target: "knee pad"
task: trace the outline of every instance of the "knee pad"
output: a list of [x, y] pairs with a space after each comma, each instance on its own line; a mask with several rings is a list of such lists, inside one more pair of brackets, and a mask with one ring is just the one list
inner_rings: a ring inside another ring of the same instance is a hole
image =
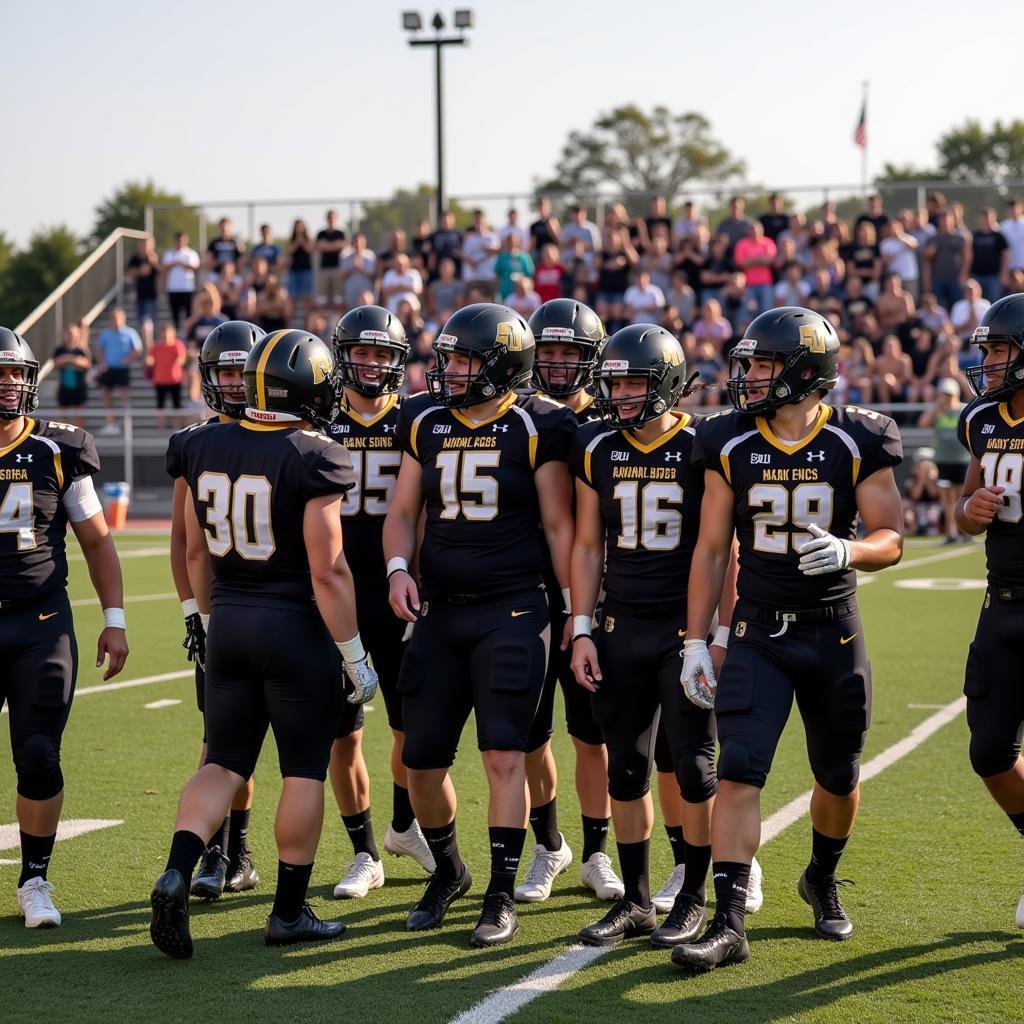
[[683, 799], [690, 803], [697, 804], [705, 802], [715, 795], [717, 788], [717, 779], [713, 753], [701, 751], [694, 756], [690, 756], [681, 764], [677, 775], [680, 781], [680, 788]]
[[52, 737], [44, 734], [32, 734], [15, 750], [14, 761], [17, 777], [17, 793], [30, 800], [47, 800], [59, 794], [63, 788], [63, 777], [60, 764], [60, 743]]
[[830, 766], [822, 771], [815, 771], [815, 780], [825, 791], [836, 796], [846, 796], [852, 793], [858, 784], [860, 767], [859, 758], [854, 760]]
[[972, 769], [982, 779], [1002, 774], [1014, 768], [1020, 753], [1020, 744], [1000, 747], [982, 737], [971, 735], [969, 753]]
[[741, 740], [733, 738], [722, 739], [721, 748], [719, 752], [717, 772], [717, 779], [764, 788], [767, 777], [767, 773], [752, 766], [749, 750]]
[[608, 752], [608, 785], [609, 795], [612, 799], [622, 802], [634, 801], [641, 798], [649, 792], [649, 778], [650, 766], [646, 759], [636, 750], [626, 750], [610, 748]]

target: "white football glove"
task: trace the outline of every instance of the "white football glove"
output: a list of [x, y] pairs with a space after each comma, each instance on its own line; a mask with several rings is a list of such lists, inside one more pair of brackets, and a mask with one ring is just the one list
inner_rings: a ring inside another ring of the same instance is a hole
[[371, 700], [376, 693], [378, 686], [378, 677], [369, 654], [365, 654], [365, 657], [355, 662], [344, 662], [345, 673], [353, 687], [353, 691], [347, 698], [348, 702], [354, 704], [364, 704]]
[[704, 710], [713, 710], [717, 682], [707, 643], [703, 640], [685, 640], [683, 652], [683, 663], [680, 679], [681, 685], [688, 700], [696, 706]]
[[850, 543], [823, 530], [815, 524], [809, 524], [807, 530], [814, 539], [804, 545], [800, 552], [798, 567], [805, 575], [812, 576], [844, 571], [850, 567], [852, 556]]

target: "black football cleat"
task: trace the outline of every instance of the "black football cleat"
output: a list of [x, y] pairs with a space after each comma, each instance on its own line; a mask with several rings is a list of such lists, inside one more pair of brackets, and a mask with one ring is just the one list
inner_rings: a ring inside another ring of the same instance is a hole
[[192, 879], [190, 891], [191, 895], [206, 901], [213, 901], [218, 899], [223, 895], [227, 873], [228, 862], [219, 845], [208, 846], [204, 851], [197, 870]]
[[188, 893], [184, 879], [177, 870], [166, 870], [156, 881], [150, 895], [152, 913], [150, 932], [152, 942], [161, 952], [175, 959], [187, 959], [193, 956], [193, 945], [189, 927]]
[[702, 936], [694, 942], [677, 945], [672, 950], [671, 959], [674, 964], [689, 971], [700, 973], [708, 972], [716, 968], [745, 963], [750, 959], [750, 948], [745, 935], [737, 933], [727, 925], [722, 917], [716, 916]]
[[842, 905], [838, 895], [838, 885], [854, 884], [846, 880], [838, 880], [833, 876], [819, 884], [812, 884], [807, 878], [806, 869], [798, 882], [798, 892], [801, 897], [813, 910], [815, 919], [815, 932], [821, 938], [832, 941], [845, 941], [852, 936], [854, 928]]
[[309, 904], [305, 903], [297, 918], [291, 922], [286, 922], [274, 914], [269, 915], [264, 931], [265, 945], [274, 947], [294, 944], [302, 942], [329, 941], [342, 937], [346, 929], [346, 925], [339, 921], [326, 922], [318, 918], [312, 910]]
[[650, 935], [657, 927], [656, 909], [652, 905], [646, 908], [636, 905], [624, 897], [616, 901], [603, 918], [591, 925], [584, 928], [578, 933], [578, 937], [584, 944], [594, 946], [606, 946], [615, 945], [628, 938]]
[[467, 893], [471, 887], [472, 879], [468, 866], [464, 866], [462, 874], [456, 879], [440, 879], [435, 875], [429, 881], [422, 897], [409, 913], [407, 920], [407, 929], [413, 931], [436, 929], [440, 927], [452, 903]]
[[700, 934], [706, 919], [706, 907], [697, 897], [691, 894], [680, 892], [676, 897], [672, 908], [663, 923], [651, 935], [650, 942], [654, 948], [670, 949], [677, 945], [693, 942]]
[[470, 939], [470, 946], [477, 948], [495, 946], [510, 943], [519, 930], [516, 907], [513, 899], [503, 892], [495, 892], [484, 895], [482, 913]]
[[237, 859], [227, 864], [224, 891], [234, 893], [248, 891], [256, 888], [260, 881], [260, 875], [252, 859], [251, 850], [242, 850]]

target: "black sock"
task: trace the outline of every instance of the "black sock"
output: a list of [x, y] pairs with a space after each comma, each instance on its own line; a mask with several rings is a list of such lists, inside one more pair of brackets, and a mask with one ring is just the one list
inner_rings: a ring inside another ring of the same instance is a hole
[[248, 834], [250, 815], [250, 809], [244, 810], [232, 810], [230, 814], [230, 822], [227, 852], [227, 856], [232, 863], [236, 862], [241, 854], [248, 851]]
[[548, 851], [555, 851], [560, 849], [562, 840], [558, 830], [556, 798], [552, 798], [548, 803], [531, 808], [529, 818], [530, 824], [537, 842]]
[[230, 817], [225, 817], [222, 824], [213, 834], [205, 845], [204, 849], [209, 849], [216, 846], [220, 848], [222, 852], [226, 854], [230, 832]]
[[841, 856], [848, 841], [848, 837], [840, 839], [828, 837], [812, 828], [812, 855], [806, 871], [808, 881], [812, 884], [819, 884], [834, 876]]
[[435, 878], [442, 880], [459, 878], [465, 868], [458, 849], [455, 819], [448, 824], [438, 827], [421, 826], [422, 832], [436, 863]]
[[582, 819], [584, 843], [581, 862], [586, 863], [594, 853], [606, 851], [607, 840], [610, 818], [594, 818], [583, 815]]
[[736, 862], [715, 862], [713, 871], [714, 885], [716, 895], [717, 915], [724, 919], [729, 928], [741, 935], [745, 932], [745, 905], [750, 874], [750, 865]]
[[625, 893], [625, 898], [638, 906], [645, 908], [651, 906], [649, 887], [649, 860], [650, 840], [631, 843], [617, 842], [618, 853]]
[[168, 859], [165, 870], [175, 870], [179, 872], [184, 880], [188, 883], [206, 845], [201, 837], [191, 831], [181, 830], [174, 833]]
[[1020, 835], [1024, 838], [1024, 811], [1013, 814], [1008, 814], [1009, 819]]
[[370, 807], [362, 812], [352, 815], [342, 815], [342, 820], [353, 846], [354, 854], [368, 853], [374, 861], [379, 861], [380, 857], [374, 839]]
[[682, 891], [694, 896], [702, 902], [706, 902], [706, 877], [711, 861], [711, 845], [697, 846], [684, 841], [682, 843], [684, 857], [685, 871]]
[[56, 833], [47, 837], [32, 836], [21, 830], [20, 835], [22, 862], [22, 869], [18, 887], [22, 886], [29, 878], [36, 877], [46, 878], [48, 866], [56, 839]]
[[527, 829], [495, 826], [488, 829], [491, 854], [491, 874], [486, 893], [504, 892], [513, 899], [515, 881], [526, 836]]
[[415, 815], [412, 807], [408, 789], [393, 783], [393, 802], [392, 827], [395, 832], [404, 833], [411, 827], [415, 819]]
[[664, 827], [672, 850], [675, 867], [684, 863], [684, 849], [683, 830], [681, 825], [665, 825]]
[[293, 865], [279, 860], [278, 867], [277, 887], [271, 913], [287, 923], [295, 921], [302, 910], [314, 864], [300, 865]]

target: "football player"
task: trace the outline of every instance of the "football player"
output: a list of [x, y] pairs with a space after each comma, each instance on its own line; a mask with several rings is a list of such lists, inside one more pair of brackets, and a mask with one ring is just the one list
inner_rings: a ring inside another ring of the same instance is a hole
[[[165, 469], [173, 480], [170, 557], [172, 576], [185, 619], [186, 636], [183, 644], [195, 666], [196, 695], [199, 711], [203, 714], [205, 706], [204, 694], [205, 628], [189, 582], [186, 554], [185, 508], [187, 489], [181, 462], [182, 447], [192, 432], [203, 424], [228, 423], [243, 419], [245, 408], [243, 373], [245, 360], [252, 348], [267, 332], [247, 321], [229, 321], [214, 328], [203, 342], [199, 361], [202, 395], [215, 416], [177, 432], [169, 438]], [[253, 781], [251, 777], [238, 791], [222, 827], [213, 834], [204, 852], [190, 888], [192, 895], [205, 900], [216, 900], [225, 892], [240, 892], [255, 888], [260, 879], [248, 846], [248, 829], [253, 796]], [[206, 762], [205, 726], [199, 767]]]
[[273, 731], [284, 781], [275, 826], [279, 856], [277, 890], [264, 933], [267, 945], [335, 939], [345, 931], [343, 923], [320, 921], [304, 901], [323, 820], [323, 789], [343, 693], [343, 673], [351, 683], [350, 702], [367, 702], [376, 690], [377, 678], [358, 634], [352, 578], [342, 548], [340, 501], [355, 482], [347, 450], [320, 432], [336, 415], [339, 383], [332, 353], [321, 340], [302, 331], [280, 330], [258, 341], [245, 362], [246, 422], [205, 426], [191, 432], [180, 453], [188, 491], [185, 509], [190, 582], [201, 614], [210, 614], [206, 648], [207, 761], [183, 790], [167, 865], [152, 889], [151, 939], [164, 954], [184, 960], [192, 954], [186, 881], [241, 785], [251, 777], [269, 724]]
[[[437, 366], [426, 374], [433, 406], [405, 408], [399, 426], [404, 454], [395, 495], [383, 530], [392, 609], [404, 620], [416, 623], [399, 678], [405, 736], [403, 753], [414, 809], [436, 863], [435, 874], [407, 921], [411, 931], [439, 927], [451, 903], [470, 889], [471, 875], [459, 854], [455, 832], [455, 795], [448, 773], [468, 714], [475, 711], [478, 742], [490, 788], [489, 826], [491, 876], [471, 945], [488, 946], [509, 942], [519, 930], [513, 893], [527, 825], [525, 751], [543, 689], [549, 642], [568, 644], [568, 631], [551, 638], [548, 601], [558, 602], [567, 583], [573, 529], [567, 448], [577, 425], [572, 413], [548, 399], [514, 393], [530, 380], [536, 343], [528, 324], [514, 311], [496, 304], [471, 304], [453, 314], [434, 343]], [[538, 522], [542, 523], [560, 588], [546, 598], [542, 583], [543, 559]], [[425, 526], [418, 559], [423, 596], [408, 569], [416, 550], [417, 527], [425, 507]]]
[[[396, 856], [410, 855], [430, 875], [435, 864], [412, 811], [405, 768], [401, 762], [403, 736], [400, 698], [396, 689], [406, 623], [396, 618], [389, 606], [382, 542], [383, 521], [390, 505], [402, 456], [397, 437], [397, 425], [402, 401], [398, 393], [403, 383], [409, 347], [401, 320], [380, 306], [370, 305], [353, 308], [340, 319], [333, 334], [333, 345], [343, 388], [341, 410], [328, 432], [350, 451], [357, 485], [347, 493], [341, 507], [345, 545], [354, 581], [363, 640], [377, 670], [392, 735], [392, 818], [383, 843], [386, 850]], [[353, 844], [355, 859], [333, 892], [336, 898], [360, 898], [384, 883], [384, 871], [373, 835], [368, 774], [362, 752], [363, 706], [346, 704], [331, 755], [330, 778], [343, 823]]]
[[[697, 424], [694, 462], [706, 472], [700, 526], [688, 587], [687, 637], [681, 678], [687, 697], [699, 707], [715, 708], [720, 745], [718, 764], [719, 789], [713, 816], [712, 847], [717, 914], [700, 939], [674, 947], [672, 960], [688, 970], [704, 971], [750, 959], [743, 919], [751, 862], [760, 840], [760, 795], [794, 699], [803, 720], [808, 756], [815, 783], [811, 801], [812, 853], [797, 890], [813, 911], [816, 934], [826, 939], [847, 940], [854, 929], [838, 897], [836, 869], [851, 832], [859, 800], [858, 773], [871, 708], [871, 672], [855, 595], [857, 571], [875, 571], [899, 562], [902, 552], [902, 510], [893, 468], [903, 457], [900, 436], [891, 418], [857, 408], [830, 408], [821, 400], [838, 382], [839, 338], [828, 320], [813, 311], [785, 306], [758, 315], [732, 352], [728, 391], [734, 410]], [[718, 680], [705, 640], [727, 564], [735, 528], [739, 546], [738, 600], [732, 618], [728, 649]], [[855, 540], [858, 514], [866, 536]]]
[[[569, 867], [574, 855], [559, 829], [556, 806], [557, 774], [551, 748], [555, 690], [561, 684], [565, 706], [566, 724], [576, 752], [575, 783], [581, 809], [584, 842], [580, 870], [580, 883], [606, 901], [620, 897], [624, 890], [605, 852], [610, 815], [607, 787], [607, 755], [599, 728], [594, 720], [588, 694], [575, 683], [569, 664], [569, 652], [551, 643], [544, 691], [528, 744], [526, 764], [530, 798], [530, 824], [536, 839], [533, 857], [523, 882], [515, 888], [515, 899], [523, 903], [548, 899], [554, 878]], [[560, 298], [543, 303], [528, 320], [537, 345], [532, 382], [537, 392], [569, 408], [580, 425], [600, 419], [588, 390], [598, 350], [607, 337], [603, 323], [589, 307], [572, 299]], [[567, 602], [550, 601], [552, 636], [561, 636], [565, 623]], [[558, 594], [557, 581], [545, 546], [545, 586], [549, 595]]]
[[[1024, 294], [1003, 297], [986, 310], [971, 340], [985, 353], [982, 365], [967, 369], [968, 378], [979, 397], [960, 414], [959, 438], [972, 455], [962, 496], [955, 507], [958, 526], [967, 534], [985, 534], [988, 585], [974, 640], [968, 652], [965, 674], [971, 765], [1013, 825], [1024, 838], [1024, 763], [1020, 758], [1024, 721], [1024, 693], [1019, 670], [1019, 644], [1024, 628], [1024, 533], [1021, 528], [1024, 463]], [[1024, 929], [1024, 893], [1016, 910], [1016, 926]]]
[[25, 339], [0, 326], [0, 708], [7, 705], [12, 753], [17, 783], [16, 812], [20, 834], [22, 866], [17, 889], [18, 909], [28, 928], [57, 927], [62, 918], [52, 899], [53, 884], [46, 879], [63, 801], [64, 783], [60, 760], [61, 742], [72, 704], [78, 665], [78, 651], [67, 589], [68, 564], [64, 539], [69, 522], [81, 547], [105, 619], [95, 652], [97, 668], [107, 659], [104, 681], [120, 673], [128, 653], [120, 566], [93, 483], [99, 464], [92, 436], [78, 427], [31, 418], [38, 404], [38, 363]]
[[[698, 527], [704, 475], [691, 464], [693, 416], [673, 409], [687, 384], [685, 360], [679, 340], [661, 327], [641, 323], [618, 330], [603, 347], [593, 379], [602, 421], [583, 428], [572, 443], [572, 470], [577, 483], [576, 532], [571, 565], [573, 624], [572, 667], [581, 690], [588, 692], [608, 750], [611, 805], [625, 893], [601, 920], [583, 929], [578, 936], [588, 945], [613, 945], [628, 937], [652, 935], [653, 945], [664, 949], [697, 936], [705, 919], [705, 881], [711, 858], [710, 839], [711, 802], [717, 787], [714, 765], [715, 730], [712, 712], [691, 706], [679, 686], [679, 657], [685, 630], [686, 581]], [[659, 929], [649, 890], [649, 849], [654, 810], [649, 790], [660, 718], [683, 799], [684, 877], [669, 916]], [[596, 645], [590, 630], [603, 575], [606, 594]]]

